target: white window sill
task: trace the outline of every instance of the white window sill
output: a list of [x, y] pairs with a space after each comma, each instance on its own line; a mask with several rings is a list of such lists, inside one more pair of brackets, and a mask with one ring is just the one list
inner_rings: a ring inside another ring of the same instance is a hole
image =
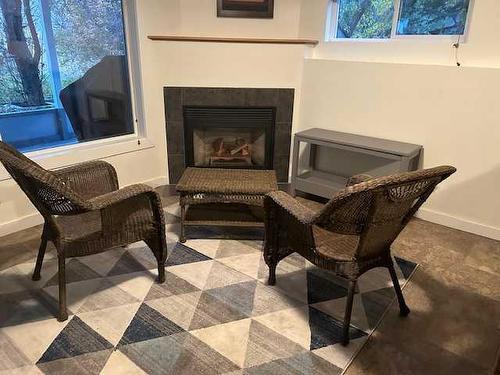
[[379, 43], [383, 44], [392, 43], [405, 43], [409, 44], [412, 43], [433, 44], [454, 43], [460, 41], [460, 44], [466, 44], [467, 40], [466, 36], [462, 35], [461, 36], [455, 35], [398, 35], [387, 38], [329, 38], [324, 41], [325, 44], [346, 43], [372, 43], [376, 44]]
[[[88, 161], [110, 157], [125, 154], [155, 147], [153, 143], [146, 138], [142, 138], [135, 135], [130, 135], [108, 139], [85, 143], [77, 144], [26, 153], [26, 156], [40, 164], [43, 168], [51, 170], [65, 167]], [[11, 178], [7, 171], [0, 164], [0, 182]]]

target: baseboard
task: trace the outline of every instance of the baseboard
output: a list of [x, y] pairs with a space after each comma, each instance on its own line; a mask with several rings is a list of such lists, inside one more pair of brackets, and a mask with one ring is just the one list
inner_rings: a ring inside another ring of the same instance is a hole
[[500, 228], [493, 227], [453, 216], [440, 212], [425, 208], [419, 210], [416, 216], [424, 220], [452, 228], [500, 241]]
[[[417, 213], [417, 217], [441, 225], [471, 233], [486, 237], [500, 241], [500, 228], [493, 227], [460, 218], [454, 217], [444, 213], [425, 208], [423, 208]], [[29, 215], [22, 217], [12, 221], [0, 224], [0, 237], [22, 230], [44, 223], [42, 217], [37, 212]], [[144, 181], [142, 183], [149, 185], [155, 188], [167, 184], [168, 180], [166, 176], [163, 176]]]
[[154, 188], [156, 188], [160, 186], [166, 185], [168, 184], [168, 180], [167, 176], [161, 176], [163, 177], [159, 177], [141, 182], [148, 185], [149, 185]]
[[[43, 218], [38, 212], [34, 212], [34, 213], [14, 220], [9, 222], [0, 223], [0, 237], [10, 234], [39, 225], [43, 223]], [[154, 188], [167, 184], [167, 176], [163, 176], [140, 182], [151, 186]]]
[[1, 223], [0, 226], [0, 237], [4, 236], [26, 229], [39, 225], [43, 223], [43, 219], [41, 215], [37, 213], [34, 213], [29, 215], [22, 217], [9, 222]]

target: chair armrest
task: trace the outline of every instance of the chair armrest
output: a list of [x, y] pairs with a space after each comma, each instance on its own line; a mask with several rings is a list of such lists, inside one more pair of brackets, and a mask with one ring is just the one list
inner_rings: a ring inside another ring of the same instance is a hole
[[[165, 218], [160, 195], [150, 186], [143, 184], [137, 184], [128, 186], [116, 191], [105, 194], [90, 200], [89, 202], [93, 210], [100, 211], [101, 215], [102, 229], [103, 233], [112, 233], [122, 226], [120, 223], [126, 222], [128, 218], [137, 213], [145, 210], [151, 214], [151, 219], [154, 220], [154, 228], [160, 232], [160, 236], [165, 236]], [[143, 224], [134, 222], [140, 226]]]
[[369, 175], [365, 174], [359, 174], [357, 175], [351, 176], [348, 180], [346, 184], [346, 187], [352, 186], [357, 184], [371, 180], [373, 177]]
[[68, 184], [71, 189], [85, 199], [91, 199], [98, 196], [115, 191], [119, 188], [117, 175], [113, 166], [106, 162], [97, 160], [84, 163], [54, 171], [55, 175]]
[[317, 216], [316, 212], [303, 205], [293, 197], [282, 191], [274, 191], [266, 195], [266, 199], [268, 202], [266, 205], [270, 203], [274, 204], [278, 206], [287, 212], [292, 216], [298, 221], [303, 224], [308, 225], [314, 222]]
[[94, 198], [89, 201], [91, 205], [93, 210], [99, 210], [107, 208], [127, 200], [135, 198], [142, 195], [148, 195], [154, 198], [157, 204], [161, 204], [161, 200], [157, 192], [151, 187], [147, 185], [143, 184], [134, 184], [115, 191], [104, 194]]

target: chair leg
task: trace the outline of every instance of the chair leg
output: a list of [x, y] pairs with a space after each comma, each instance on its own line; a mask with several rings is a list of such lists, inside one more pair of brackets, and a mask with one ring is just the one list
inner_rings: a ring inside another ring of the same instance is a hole
[[271, 264], [267, 267], [269, 267], [269, 272], [268, 285], [273, 286], [276, 284], [276, 272], [277, 264]]
[[68, 319], [67, 309], [66, 290], [65, 266], [65, 257], [59, 254], [58, 259], [58, 269], [59, 291], [59, 314], [58, 321], [62, 322]]
[[268, 259], [268, 266], [269, 270], [268, 285], [273, 286], [276, 284], [276, 269], [279, 262], [278, 258], [278, 254], [280, 247], [280, 236], [279, 238], [280, 228], [278, 222], [275, 217], [273, 217], [271, 227], [272, 225], [272, 230], [269, 234], [270, 245], [266, 252], [269, 252]]
[[158, 283], [163, 284], [165, 281], [165, 263], [159, 260], [158, 263]]
[[34, 272], [32, 278], [33, 281], [39, 281], [41, 278], [41, 270], [43, 261], [47, 246], [47, 239], [45, 235], [45, 233], [43, 233], [41, 239], [41, 243], [39, 249], [37, 258]]
[[349, 333], [350, 325], [352, 310], [353, 302], [357, 280], [350, 280], [349, 282], [347, 299], [344, 317], [343, 327], [342, 344], [345, 346], [349, 344]]
[[394, 266], [391, 259], [387, 267], [389, 271], [398, 300], [400, 311], [400, 316], [404, 316], [403, 317], [407, 316], [410, 312], [410, 310], [406, 304], [396, 273]]
[[153, 253], [157, 261], [158, 276], [157, 281], [161, 284], [165, 282], [165, 265], [167, 257], [167, 245], [164, 233], [160, 231], [156, 236], [144, 239], [144, 240], [150, 249]]

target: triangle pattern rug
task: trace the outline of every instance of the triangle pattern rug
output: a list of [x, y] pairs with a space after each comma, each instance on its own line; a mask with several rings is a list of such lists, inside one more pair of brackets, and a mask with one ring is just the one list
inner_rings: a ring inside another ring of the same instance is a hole
[[[3, 271], [0, 277], [23, 287], [6, 290], [0, 294], [0, 373], [116, 374], [122, 373], [175, 374], [312, 374], [341, 374], [363, 345], [395, 298], [388, 273], [374, 269], [363, 276], [355, 295], [351, 330], [351, 343], [346, 349], [340, 345], [343, 314], [347, 292], [345, 283], [294, 255], [279, 264], [277, 286], [267, 286], [267, 268], [262, 260], [261, 241], [244, 239], [197, 239], [181, 244], [169, 241], [175, 236], [168, 233], [170, 250], [165, 284], [158, 285], [156, 263], [151, 252], [143, 242], [124, 249], [112, 250], [109, 254], [71, 260], [67, 268], [69, 320], [61, 324], [54, 317], [57, 311], [56, 268], [49, 259], [42, 269], [44, 283], [28, 283], [32, 268], [28, 264]], [[398, 257], [394, 262], [402, 286], [410, 278], [417, 265]]]

